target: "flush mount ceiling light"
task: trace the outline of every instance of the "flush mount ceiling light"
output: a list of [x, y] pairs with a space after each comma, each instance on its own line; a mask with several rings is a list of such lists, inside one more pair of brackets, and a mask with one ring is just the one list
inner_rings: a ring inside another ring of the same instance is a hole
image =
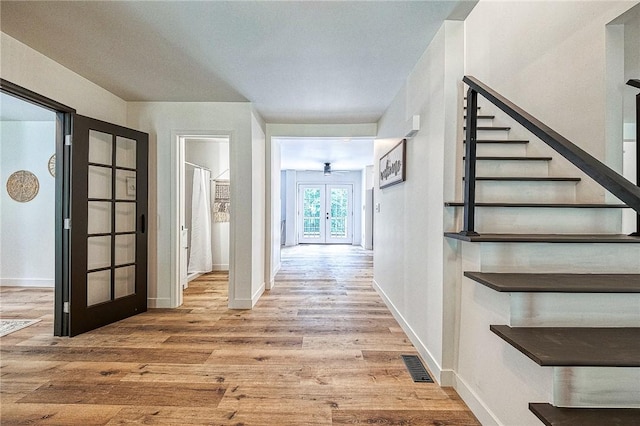
[[326, 176], [330, 176], [331, 174], [331, 165], [328, 161], [327, 163], [324, 163], [324, 175]]

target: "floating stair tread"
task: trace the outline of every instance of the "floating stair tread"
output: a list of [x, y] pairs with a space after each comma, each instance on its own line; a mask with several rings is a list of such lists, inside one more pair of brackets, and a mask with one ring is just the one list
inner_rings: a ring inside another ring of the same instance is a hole
[[465, 276], [498, 292], [535, 292], [588, 293], [640, 293], [640, 274], [571, 274], [519, 273], [486, 273], [470, 271], [465, 271]]
[[[512, 139], [514, 140], [508, 139], [510, 140], [490, 139], [478, 139], [477, 138], [476, 143], [481, 144], [527, 144], [531, 141], [527, 140], [520, 140]], [[463, 143], [465, 143], [465, 140], [463, 140]]]
[[525, 176], [521, 177], [513, 176], [477, 176], [475, 181], [527, 181], [550, 182], [578, 182], [582, 179], [578, 177], [561, 177], [553, 176], [535, 177], [531, 176], [529, 177]]
[[[476, 207], [497, 207], [520, 208], [630, 208], [625, 204], [609, 204], [605, 203], [595, 204], [597, 203], [589, 204], [557, 203], [497, 203], [485, 202], [475, 204]], [[464, 202], [445, 202], [445, 207], [464, 207]]]
[[[512, 128], [505, 126], [477, 126], [476, 129], [478, 131], [508, 131]], [[462, 130], [466, 130], [466, 126], [464, 126]]]
[[474, 235], [466, 235], [455, 232], [445, 232], [445, 237], [456, 239], [469, 242], [497, 242], [510, 243], [514, 242], [537, 243], [640, 243], [640, 237], [632, 236], [621, 234], [496, 234], [490, 233]]
[[606, 328], [584, 327], [510, 327], [506, 325], [491, 325], [490, 330], [541, 366], [626, 367], [640, 367], [640, 327], [610, 327]]
[[[477, 119], [487, 119], [485, 120], [491, 119], [495, 119], [495, 115], [477, 115]], [[468, 116], [464, 115], [464, 119], [468, 118], [466, 117]]]
[[572, 426], [576, 425], [585, 426], [635, 426], [640, 425], [640, 409], [634, 408], [566, 408], [556, 407], [547, 403], [530, 403], [529, 408], [546, 426]]
[[[536, 157], [514, 156], [476, 156], [477, 161], [551, 161], [553, 157]], [[462, 158], [465, 159], [465, 157]]]

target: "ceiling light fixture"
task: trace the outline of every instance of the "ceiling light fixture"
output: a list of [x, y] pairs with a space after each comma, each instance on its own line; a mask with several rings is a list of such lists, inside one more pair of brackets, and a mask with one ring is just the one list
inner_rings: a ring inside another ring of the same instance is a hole
[[329, 162], [325, 163], [324, 164], [324, 175], [326, 176], [330, 176], [331, 174], [331, 166]]

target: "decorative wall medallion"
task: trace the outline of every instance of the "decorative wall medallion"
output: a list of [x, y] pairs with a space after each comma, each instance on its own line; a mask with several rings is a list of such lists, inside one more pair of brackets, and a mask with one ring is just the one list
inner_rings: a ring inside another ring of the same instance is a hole
[[53, 154], [50, 158], [48, 162], [48, 170], [51, 175], [51, 176], [55, 177], [56, 158], [56, 154]]
[[14, 173], [8, 178], [6, 186], [9, 196], [16, 201], [21, 202], [29, 202], [38, 194], [39, 188], [39, 182], [36, 176], [30, 172], [25, 170], [21, 170]]

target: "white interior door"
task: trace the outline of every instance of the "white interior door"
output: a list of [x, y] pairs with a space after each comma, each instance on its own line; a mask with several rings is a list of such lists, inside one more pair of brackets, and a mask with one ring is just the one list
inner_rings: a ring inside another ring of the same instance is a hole
[[298, 242], [315, 244], [334, 243], [351, 244], [353, 240], [353, 190], [352, 185], [324, 184], [307, 184], [299, 186], [298, 212], [299, 218], [298, 230], [299, 228]]

